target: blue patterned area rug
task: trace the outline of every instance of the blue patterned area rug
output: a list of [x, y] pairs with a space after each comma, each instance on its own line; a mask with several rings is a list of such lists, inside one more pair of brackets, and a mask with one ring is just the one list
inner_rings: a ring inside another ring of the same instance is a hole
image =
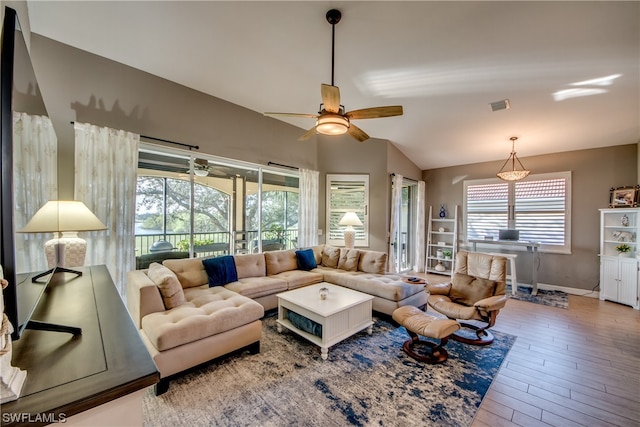
[[470, 426], [483, 398], [516, 337], [495, 331], [496, 340], [490, 346], [480, 347], [449, 341], [447, 348], [451, 357], [442, 365], [426, 365], [409, 358], [402, 350], [401, 345], [408, 337], [404, 328], [395, 326], [386, 319], [375, 319], [372, 336], [362, 332], [330, 348], [328, 360], [322, 361], [319, 348], [289, 331], [277, 332], [274, 317], [264, 318], [261, 352], [254, 356], [246, 352], [228, 357], [173, 380], [167, 393], [156, 397], [150, 388], [143, 399], [143, 413], [145, 426], [371, 426]]
[[506, 292], [509, 297], [515, 299], [559, 308], [568, 309], [569, 304], [568, 299], [568, 293], [561, 291], [544, 290], [538, 289], [538, 294], [535, 296], [531, 295], [532, 289], [531, 287], [522, 286], [518, 286], [515, 296], [511, 292], [511, 285], [507, 283], [507, 288]]

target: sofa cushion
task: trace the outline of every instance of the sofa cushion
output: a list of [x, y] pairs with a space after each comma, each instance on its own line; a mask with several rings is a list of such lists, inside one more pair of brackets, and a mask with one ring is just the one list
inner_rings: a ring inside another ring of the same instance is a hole
[[322, 261], [322, 257], [325, 244], [320, 244], [322, 245], [317, 245], [310, 248], [313, 250], [317, 265], [321, 265]]
[[264, 308], [259, 303], [222, 287], [209, 288], [207, 285], [199, 287], [192, 287], [184, 291], [187, 302], [176, 308], [160, 313], [152, 313], [142, 318], [142, 328], [152, 344], [161, 352], [178, 346], [206, 338], [253, 322], [264, 316]]
[[298, 269], [302, 270], [307, 271], [311, 270], [317, 267], [317, 264], [313, 249], [305, 249], [303, 250], [299, 250], [295, 251]]
[[321, 265], [332, 268], [337, 268], [339, 260], [340, 254], [340, 248], [335, 247], [331, 246], [325, 245], [323, 249], [322, 256], [322, 260]]
[[452, 279], [452, 286], [448, 297], [454, 302], [468, 306], [472, 306], [476, 302], [494, 295], [496, 284], [496, 282], [491, 280], [479, 278], [461, 273], [455, 273]]
[[273, 294], [279, 292], [286, 291], [288, 287], [286, 280], [277, 277], [267, 276], [261, 277], [247, 277], [225, 285], [224, 287], [241, 295], [251, 298], [256, 298]]
[[424, 292], [424, 286], [410, 284], [403, 282], [401, 277], [397, 275], [382, 275], [358, 272], [345, 272], [342, 274], [336, 275], [332, 275], [330, 282], [377, 297], [394, 302], [398, 302], [419, 293]]
[[301, 270], [291, 270], [274, 275], [269, 277], [277, 278], [285, 280], [287, 284], [287, 287], [289, 290], [313, 284], [323, 282], [323, 276], [321, 273]]
[[360, 251], [355, 249], [340, 248], [340, 255], [337, 269], [348, 271], [358, 271], [358, 266], [360, 254]]
[[264, 277], [266, 274], [265, 256], [261, 253], [257, 254], [251, 254], [235, 255], [234, 257], [238, 278], [241, 279], [251, 277]]
[[149, 266], [147, 274], [149, 278], [155, 283], [159, 290], [162, 297], [163, 302], [166, 309], [171, 309], [181, 305], [186, 302], [186, 301], [182, 287], [176, 275], [168, 268], [158, 263], [153, 262]]
[[370, 251], [362, 251], [359, 260], [358, 270], [368, 273], [379, 274], [384, 274], [386, 270], [387, 256], [386, 252]]
[[175, 273], [183, 288], [197, 287], [208, 283], [208, 277], [206, 272], [202, 263], [203, 258], [190, 258], [188, 259], [168, 259], [163, 262], [164, 267], [165, 266]]
[[238, 281], [237, 273], [235, 263], [233, 256], [226, 255], [223, 256], [201, 260], [204, 266], [208, 276], [208, 281], [209, 287], [220, 286], [224, 285], [228, 283]]
[[265, 252], [264, 255], [266, 266], [266, 271], [267, 275], [274, 275], [286, 271], [296, 270], [298, 268], [297, 264], [296, 253], [292, 250], [280, 250], [274, 251]]

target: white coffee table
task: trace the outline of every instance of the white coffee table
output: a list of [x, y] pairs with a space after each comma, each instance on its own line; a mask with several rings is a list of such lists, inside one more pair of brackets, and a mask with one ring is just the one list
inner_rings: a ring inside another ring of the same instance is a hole
[[[372, 296], [346, 288], [323, 282], [318, 284], [308, 286], [278, 294], [278, 313], [277, 326], [278, 332], [282, 332], [284, 327], [303, 337], [321, 348], [321, 356], [323, 360], [327, 360], [329, 347], [365, 329], [370, 335], [372, 331]], [[322, 336], [317, 336], [300, 329], [293, 325], [287, 317], [288, 311], [292, 311], [322, 326]], [[319, 290], [324, 287], [328, 288], [328, 294], [325, 300], [321, 299]]]

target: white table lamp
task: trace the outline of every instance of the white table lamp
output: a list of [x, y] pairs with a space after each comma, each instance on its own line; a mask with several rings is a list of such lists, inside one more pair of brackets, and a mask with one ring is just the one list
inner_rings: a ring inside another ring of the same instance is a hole
[[68, 267], [80, 267], [84, 265], [86, 250], [86, 241], [77, 236], [77, 232], [103, 230], [107, 228], [87, 207], [82, 201], [48, 201], [44, 206], [40, 208], [23, 229], [17, 231], [21, 233], [55, 233], [55, 237], [45, 243], [45, 250], [48, 266], [51, 270], [34, 277], [33, 281], [50, 273], [54, 270], [82, 275], [81, 271], [69, 270]]
[[349, 249], [353, 249], [355, 245], [355, 230], [352, 226], [362, 226], [363, 224], [358, 217], [355, 212], [347, 212], [342, 218], [339, 222], [339, 225], [346, 226], [346, 228], [344, 231], [344, 239], [345, 247]]

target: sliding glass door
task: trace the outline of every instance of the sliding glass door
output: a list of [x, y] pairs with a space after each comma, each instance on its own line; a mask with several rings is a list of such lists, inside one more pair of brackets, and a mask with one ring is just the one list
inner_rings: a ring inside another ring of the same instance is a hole
[[416, 222], [417, 188], [417, 182], [405, 179], [402, 182], [399, 222], [396, 235], [392, 237], [394, 241], [393, 247], [395, 251], [396, 271], [401, 272], [407, 272], [411, 270], [414, 263], [413, 257], [415, 252], [414, 248], [417, 244], [417, 239], [416, 230], [417, 226]]
[[138, 258], [153, 259], [184, 257], [214, 256], [226, 254], [246, 253], [295, 247], [297, 242], [298, 186], [297, 172], [271, 170], [255, 165], [160, 148], [146, 146], [140, 151], [138, 175], [136, 221], [136, 254]]

